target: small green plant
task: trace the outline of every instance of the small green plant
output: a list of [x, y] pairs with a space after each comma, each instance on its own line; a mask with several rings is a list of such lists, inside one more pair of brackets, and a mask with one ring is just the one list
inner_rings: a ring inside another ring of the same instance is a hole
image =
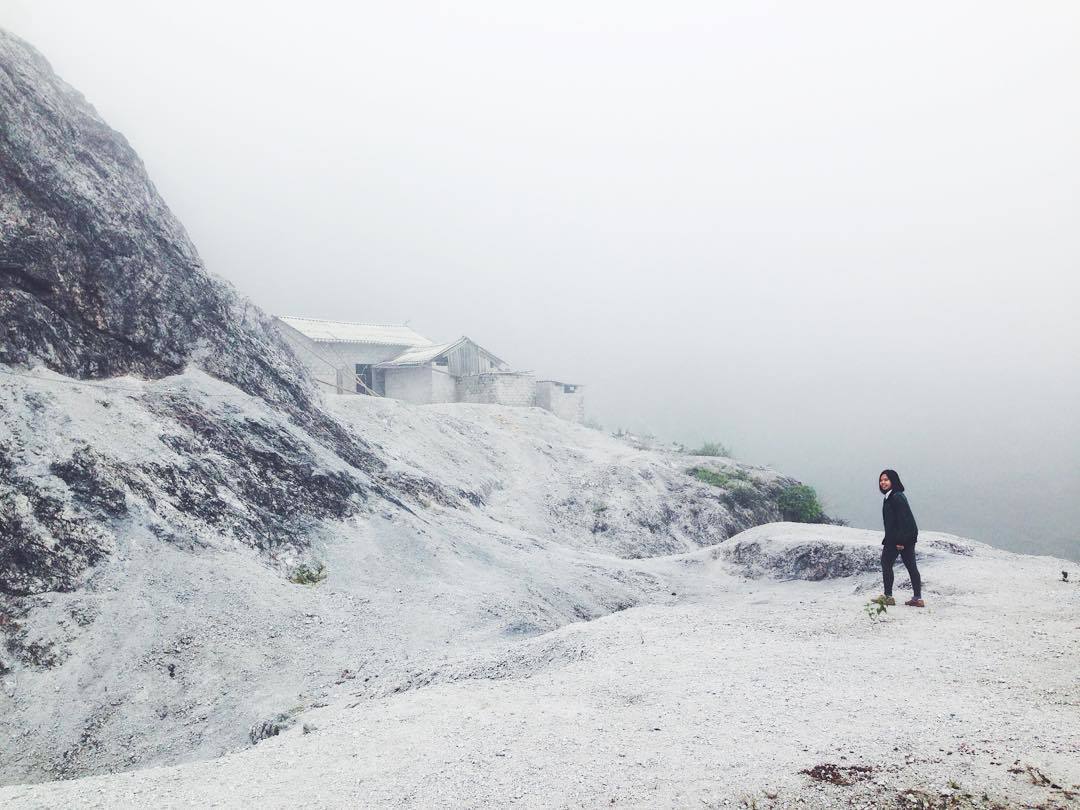
[[881, 615], [887, 613], [886, 597], [880, 596], [871, 600], [865, 605], [864, 609], [871, 620], [875, 620]]
[[686, 471], [704, 483], [727, 489], [738, 483], [751, 483], [752, 479], [746, 471], [738, 468], [722, 471], [716, 471], [699, 467], [692, 467]]
[[289, 578], [289, 581], [295, 584], [306, 585], [314, 585], [327, 578], [327, 576], [324, 564], [319, 563], [314, 567], [310, 567], [305, 564], [300, 564], [292, 573]]
[[704, 442], [700, 448], [690, 451], [690, 455], [733, 458], [732, 450], [725, 445], [719, 442]]
[[778, 504], [785, 520], [804, 523], [817, 523], [824, 517], [824, 512], [813, 487], [803, 484], [797, 484], [788, 487], [782, 491], [778, 499]]

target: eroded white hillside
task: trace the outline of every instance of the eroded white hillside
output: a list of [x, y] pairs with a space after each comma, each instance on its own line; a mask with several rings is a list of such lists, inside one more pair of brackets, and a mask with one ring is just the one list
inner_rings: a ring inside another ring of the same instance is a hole
[[[697, 457], [639, 449], [606, 433], [562, 420], [541, 409], [459, 404], [414, 407], [398, 401], [359, 396], [330, 397], [331, 411], [375, 446], [384, 460], [411, 473], [436, 477], [445, 488], [477, 496], [487, 516], [541, 538], [551, 538], [560, 544], [622, 557], [646, 557], [683, 552], [718, 543], [747, 527], [781, 519], [775, 500], [781, 488], [795, 481], [770, 469], [739, 464], [729, 459]], [[740, 472], [752, 485], [725, 490], [706, 485], [686, 473], [693, 465]]]
[[[371, 694], [439, 666], [444, 659], [471, 655], [640, 604], [669, 599], [680, 566], [649, 567], [632, 561], [715, 544], [743, 528], [778, 518], [774, 495], [787, 479], [767, 470], [746, 468], [738, 493], [699, 483], [685, 471], [694, 462], [736, 470], [735, 462], [637, 450], [599, 432], [566, 423], [540, 410], [477, 406], [422, 407], [355, 396], [333, 403], [339, 429], [364, 437], [381, 464], [369, 474], [343, 460], [274, 407], [196, 369], [153, 382], [123, 376], [95, 388], [38, 368], [0, 377], [0, 454], [7, 478], [0, 488], [0, 518], [9, 533], [0, 551], [3, 650], [0, 654], [0, 773], [7, 782], [48, 779], [211, 757], [249, 742], [250, 729], [323, 701], [342, 682], [366, 683]], [[326, 580], [312, 587], [288, 579], [300, 564], [325, 566]]]

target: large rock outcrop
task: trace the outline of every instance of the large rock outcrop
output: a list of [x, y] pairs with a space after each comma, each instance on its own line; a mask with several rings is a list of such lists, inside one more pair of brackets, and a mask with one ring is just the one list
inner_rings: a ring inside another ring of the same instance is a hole
[[0, 324], [0, 362], [20, 365], [39, 363], [71, 377], [100, 378], [129, 374], [152, 378], [178, 373], [192, 361], [215, 376], [286, 411], [315, 436], [358, 467], [370, 471], [379, 466], [373, 453], [312, 404], [317, 396], [301, 366], [273, 329], [266, 315], [241, 297], [225, 282], [208, 274], [184, 229], [157, 193], [136, 153], [122, 135], [112, 130], [78, 92], [61, 80], [34, 47], [0, 29]]
[[[184, 230], [157, 193], [136, 153], [122, 136], [107, 126], [80, 94], [57, 77], [41, 54], [13, 35], [0, 30], [0, 365], [7, 378], [43, 366], [69, 378], [130, 383], [176, 375], [193, 366], [268, 404], [265, 413], [237, 421], [230, 413], [226, 395], [200, 400], [158, 390], [143, 403], [156, 416], [169, 453], [162, 460], [132, 469], [84, 446], [65, 458], [44, 458], [28, 453], [29, 437], [63, 416], [49, 411], [49, 394], [34, 392], [26, 402], [7, 402], [7, 423], [0, 435], [0, 592], [16, 595], [75, 588], [79, 574], [111, 551], [110, 524], [124, 519], [131, 498], [145, 502], [168, 522], [169, 511], [260, 548], [304, 540], [304, 518], [346, 515], [371, 490], [396, 500], [397, 482], [382, 480], [384, 465], [368, 445], [322, 409], [318, 391], [264, 314], [205, 268]], [[312, 442], [347, 463], [332, 481], [312, 473]], [[301, 436], [290, 435], [287, 423], [299, 428]]]

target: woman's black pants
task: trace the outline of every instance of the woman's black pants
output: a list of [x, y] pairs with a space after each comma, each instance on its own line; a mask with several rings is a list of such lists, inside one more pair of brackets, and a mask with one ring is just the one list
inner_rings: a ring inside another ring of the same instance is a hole
[[906, 543], [903, 550], [897, 549], [895, 544], [889, 543], [883, 546], [881, 558], [885, 595], [892, 596], [894, 577], [893, 569], [897, 556], [900, 556], [909, 574], [914, 592], [914, 598], [921, 598], [921, 577], [916, 565], [914, 543]]

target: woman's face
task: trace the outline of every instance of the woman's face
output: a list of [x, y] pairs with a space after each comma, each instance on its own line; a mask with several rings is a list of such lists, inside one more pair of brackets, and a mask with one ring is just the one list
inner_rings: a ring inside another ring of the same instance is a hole
[[890, 490], [892, 485], [890, 479], [886, 474], [882, 473], [879, 479], [879, 487], [882, 492], [886, 492]]

